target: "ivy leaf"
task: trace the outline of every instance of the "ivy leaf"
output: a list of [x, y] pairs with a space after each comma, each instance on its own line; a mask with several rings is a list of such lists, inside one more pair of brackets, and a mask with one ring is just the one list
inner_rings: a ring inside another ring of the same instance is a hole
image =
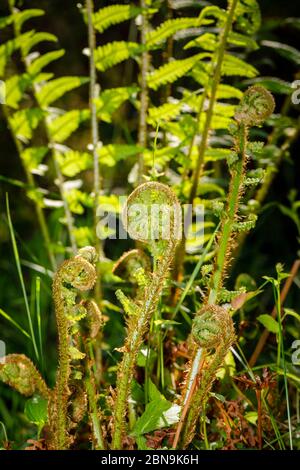
[[161, 400], [156, 399], [147, 404], [144, 412], [141, 417], [137, 421], [132, 432], [133, 436], [139, 436], [152, 431], [173, 425], [179, 421], [180, 405], [174, 405], [165, 399]]
[[279, 325], [277, 321], [270, 315], [266, 314], [264, 314], [257, 317], [258, 321], [269, 331], [272, 333], [278, 334], [279, 332]]

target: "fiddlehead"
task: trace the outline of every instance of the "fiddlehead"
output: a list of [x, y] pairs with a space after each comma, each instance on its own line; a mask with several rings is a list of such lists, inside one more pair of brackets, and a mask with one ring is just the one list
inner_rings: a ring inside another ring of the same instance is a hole
[[86, 247], [79, 251], [78, 255], [62, 264], [55, 275], [53, 283], [53, 295], [54, 299], [58, 334], [58, 342], [59, 364], [55, 389], [53, 393], [53, 399], [50, 404], [50, 427], [52, 434], [53, 447], [57, 449], [66, 449], [69, 445], [67, 416], [68, 402], [70, 394], [69, 384], [71, 372], [71, 364], [72, 360], [80, 360], [85, 356], [72, 345], [72, 336], [76, 331], [75, 325], [78, 321], [86, 316], [87, 312], [83, 304], [78, 304], [76, 300], [78, 290], [83, 292], [89, 290], [94, 286], [96, 279], [96, 272], [92, 263], [96, 261], [96, 255], [95, 250], [91, 247]]
[[127, 338], [123, 349], [123, 358], [119, 367], [116, 390], [117, 394], [114, 416], [114, 424], [112, 444], [112, 449], [121, 449], [126, 420], [127, 400], [136, 362], [136, 358], [144, 336], [148, 328], [149, 322], [157, 306], [174, 254], [177, 243], [181, 235], [181, 209], [176, 197], [170, 188], [162, 184], [154, 182], [148, 182], [137, 187], [129, 197], [124, 212], [124, 222], [128, 232], [132, 238], [147, 243], [154, 258], [154, 271], [149, 275], [140, 267], [136, 272], [136, 277], [143, 289], [135, 301], [126, 297], [120, 290], [116, 293], [125, 310], [129, 317]]
[[[206, 304], [193, 321], [192, 335], [199, 347], [195, 347], [192, 363], [188, 375], [184, 401], [185, 405], [189, 396], [190, 406], [182, 439], [183, 447], [186, 447], [193, 437], [199, 411], [204, 407], [207, 393], [213, 383], [216, 371], [221, 366], [228, 351], [234, 339], [234, 331], [231, 318], [227, 311], [217, 305], [231, 256], [239, 208], [239, 203], [244, 190], [247, 156], [248, 130], [250, 126], [259, 125], [273, 112], [275, 104], [272, 96], [264, 87], [253, 86], [246, 91], [242, 100], [236, 111], [235, 117], [236, 123], [234, 157], [229, 163], [231, 178], [226, 210], [222, 218], [222, 224], [218, 242], [218, 246]], [[203, 349], [210, 347], [210, 340], [219, 339], [219, 344], [216, 348], [215, 353], [200, 373], [200, 386], [191, 397], [190, 392], [194, 389], [193, 384], [197, 378], [194, 371], [198, 371]]]

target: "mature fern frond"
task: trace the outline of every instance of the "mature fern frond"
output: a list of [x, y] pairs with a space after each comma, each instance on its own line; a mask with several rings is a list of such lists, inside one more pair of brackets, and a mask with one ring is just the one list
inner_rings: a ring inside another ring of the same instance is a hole
[[135, 145], [117, 144], [110, 144], [100, 148], [98, 152], [100, 161], [102, 165], [106, 165], [107, 166], [112, 167], [119, 161], [138, 154], [144, 149]]
[[57, 151], [56, 154], [60, 167], [61, 171], [63, 175], [69, 177], [73, 177], [79, 174], [79, 173], [92, 167], [92, 157], [90, 153], [86, 152], [82, 152], [70, 149], [69, 148], [66, 152], [62, 153]]
[[87, 110], [75, 110], [69, 111], [60, 116], [57, 117], [49, 122], [49, 130], [52, 138], [55, 142], [60, 143], [64, 142], [71, 134], [77, 130], [81, 123], [87, 120], [90, 116], [90, 112], [86, 109]]
[[158, 122], [165, 121], [176, 118], [180, 112], [180, 110], [182, 106], [182, 102], [180, 100], [179, 102], [173, 103], [167, 103], [161, 106], [157, 107], [153, 107], [149, 108], [148, 117], [147, 122], [148, 120], [148, 123], [155, 127], [156, 126]]
[[233, 55], [229, 54], [225, 54], [224, 61], [222, 67], [222, 74], [226, 76], [240, 76], [245, 77], [252, 78], [258, 75], [258, 70], [254, 67], [248, 63], [241, 59]]
[[[48, 42], [57, 42], [57, 38], [55, 35], [45, 32], [40, 32], [30, 31], [31, 35], [30, 35], [22, 41], [21, 42], [20, 46], [24, 57], [26, 57], [32, 49], [35, 46], [40, 43], [45, 41]], [[18, 40], [20, 37], [19, 35]]]
[[179, 78], [186, 74], [197, 62], [203, 58], [207, 57], [207, 53], [201, 53], [186, 59], [178, 60], [174, 60], [162, 66], [150, 74], [149, 75], [147, 81], [150, 88], [156, 90], [162, 85], [175, 82]]
[[65, 50], [61, 48], [61, 50], [54, 51], [44, 54], [32, 61], [28, 67], [28, 73], [33, 76], [37, 75], [40, 71], [50, 63], [60, 58], [65, 54]]
[[14, 22], [16, 27], [20, 32], [24, 23], [28, 20], [33, 18], [42, 16], [45, 14], [44, 10], [38, 9], [27, 9], [23, 11], [19, 11], [15, 13], [14, 14]]
[[171, 36], [175, 34], [179, 30], [191, 28], [197, 26], [197, 19], [193, 18], [177, 18], [175, 19], [171, 19], [164, 22], [158, 27], [154, 30], [148, 32], [146, 36], [146, 42], [147, 48], [151, 48], [156, 45], [163, 42]]
[[142, 52], [142, 48], [139, 44], [134, 42], [119, 41], [115, 41], [99, 47], [95, 51], [94, 55], [95, 59], [95, 65], [99, 71], [104, 71], [113, 66], [116, 65], [130, 57], [134, 57]]
[[10, 125], [16, 137], [21, 140], [26, 142], [32, 138], [33, 131], [35, 130], [41, 120], [44, 116], [44, 111], [39, 108], [29, 108], [31, 109], [26, 109], [15, 112], [9, 119]]
[[93, 24], [95, 29], [101, 33], [111, 26], [118, 24], [136, 16], [141, 12], [140, 8], [130, 5], [112, 5], [100, 9], [98, 12], [94, 13], [93, 18]]
[[102, 92], [99, 97], [95, 100], [97, 109], [97, 115], [100, 120], [110, 123], [112, 120], [112, 116], [115, 111], [126, 101], [130, 99], [135, 97], [138, 91], [138, 87], [119, 87], [117, 88], [107, 89]]
[[66, 76], [64, 77], [58, 78], [48, 82], [41, 88], [37, 94], [38, 101], [41, 107], [46, 107], [48, 106], [61, 97], [67, 92], [72, 90], [88, 82], [90, 80], [86, 77]]

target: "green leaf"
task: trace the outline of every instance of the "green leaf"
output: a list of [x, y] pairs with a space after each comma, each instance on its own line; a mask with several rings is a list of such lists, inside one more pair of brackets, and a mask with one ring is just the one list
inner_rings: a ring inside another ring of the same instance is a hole
[[15, 112], [9, 119], [9, 122], [14, 134], [21, 140], [31, 140], [33, 132], [36, 128], [44, 115], [44, 111], [38, 108], [29, 108], [31, 109], [26, 109]]
[[229, 54], [225, 54], [224, 60], [222, 66], [222, 74], [226, 76], [239, 76], [243, 77], [252, 78], [258, 75], [258, 72], [256, 68], [252, 66], [248, 63], [241, 59], [233, 55]]
[[79, 174], [79, 173], [92, 167], [93, 163], [91, 154], [87, 152], [82, 152], [69, 149], [65, 153], [56, 152], [56, 156], [58, 160], [62, 174], [68, 177], [73, 177]]
[[291, 94], [293, 89], [290, 83], [280, 79], [276, 77], [260, 77], [255, 79], [246, 81], [248, 82], [245, 83], [250, 85], [254, 84], [258, 84], [266, 88], [271, 92], [280, 94], [289, 95]]
[[47, 400], [38, 395], [36, 395], [26, 401], [25, 406], [24, 412], [27, 419], [32, 423], [38, 425], [36, 426], [42, 427], [46, 423], [48, 419]]
[[149, 401], [162, 400], [166, 400], [165, 398], [160, 392], [156, 386], [152, 381], [150, 378], [148, 382], [148, 387]]
[[69, 76], [59, 78], [55, 79], [47, 83], [41, 88], [37, 94], [38, 101], [41, 107], [47, 107], [61, 97], [66, 93], [84, 84], [88, 83], [89, 78], [85, 77]]
[[44, 54], [36, 59], [29, 65], [28, 69], [28, 73], [34, 76], [38, 74], [43, 68], [53, 61], [58, 59], [64, 55], [66, 50], [62, 49], [60, 50], [54, 51]]
[[5, 17], [0, 17], [0, 29], [2, 29], [9, 25], [13, 22], [13, 17], [14, 16], [10, 15]]
[[244, 416], [246, 420], [252, 424], [256, 425], [255, 424], [257, 423], [258, 415], [257, 411], [250, 411], [244, 414], [246, 415]]
[[13, 17], [16, 28], [20, 31], [24, 23], [30, 19], [35, 17], [39, 17], [44, 15], [45, 13], [43, 10], [39, 9], [25, 9], [27, 10], [16, 12], [18, 13], [14, 13]]
[[24, 92], [25, 92], [27, 88], [31, 83], [31, 81], [27, 74], [21, 75], [14, 75], [5, 81], [6, 89], [6, 102], [5, 104], [15, 109], [18, 109], [18, 105], [24, 96]]
[[240, 100], [243, 96], [243, 92], [240, 90], [232, 86], [224, 84], [220, 84], [218, 87], [217, 92], [217, 99], [229, 99], [236, 98]]
[[142, 148], [134, 145], [118, 144], [109, 144], [109, 145], [101, 147], [98, 151], [100, 163], [107, 166], [112, 167], [119, 161], [138, 154], [144, 150]]
[[160, 24], [158, 28], [147, 33], [146, 38], [146, 44], [147, 48], [151, 48], [157, 44], [161, 43], [171, 36], [173, 36], [177, 31], [190, 28], [197, 26], [197, 19], [193, 18], [178, 18], [174, 19], [170, 19]]
[[33, 47], [41, 42], [47, 41], [52, 42], [57, 42], [57, 38], [55, 35], [45, 32], [40, 32], [30, 31], [31, 34], [21, 42], [20, 46], [25, 57], [26, 56], [27, 56]]
[[231, 156], [232, 150], [223, 148], [210, 148], [205, 151], [205, 161], [216, 161], [220, 160], [227, 159], [230, 154]]
[[138, 87], [118, 87], [120, 88], [115, 88], [104, 90], [100, 95], [95, 101], [96, 106], [97, 110], [97, 117], [101, 120], [110, 123], [112, 120], [112, 116], [115, 111], [127, 100], [134, 97], [138, 91]]
[[159, 429], [173, 425], [179, 421], [179, 417], [180, 407], [177, 405], [173, 405], [169, 401], [165, 400], [160, 400], [156, 399], [147, 404], [144, 412], [140, 418], [137, 421], [133, 429], [132, 434], [135, 436], [139, 436], [153, 431]]
[[95, 51], [94, 55], [96, 68], [100, 71], [104, 71], [111, 67], [120, 63], [128, 58], [136, 56], [142, 52], [143, 48], [140, 44], [133, 42], [119, 41], [115, 41], [107, 44], [103, 46], [98, 47]]
[[147, 122], [154, 127], [161, 121], [168, 121], [177, 117], [180, 112], [182, 105], [182, 101], [175, 103], [166, 103], [161, 106], [157, 107], [150, 107], [148, 111], [148, 115]]
[[274, 49], [275, 49], [278, 54], [290, 61], [299, 66], [300, 64], [300, 51], [297, 49], [291, 46], [279, 42], [266, 40], [261, 42], [261, 45]]
[[278, 334], [279, 332], [279, 325], [278, 323], [272, 316], [267, 314], [264, 314], [257, 317], [258, 321], [269, 331], [273, 333]]
[[101, 33], [111, 26], [118, 24], [136, 16], [141, 12], [141, 8], [136, 7], [131, 5], [112, 5], [100, 9], [98, 12], [94, 13], [93, 18], [93, 24], [95, 29]]
[[236, 46], [241, 47], [247, 48], [251, 50], [257, 50], [259, 47], [256, 41], [250, 37], [236, 32], [231, 31], [229, 34], [228, 41], [231, 44]]
[[22, 43], [26, 42], [28, 39], [32, 37], [33, 33], [33, 31], [29, 31], [19, 36], [18, 38], [10, 40], [0, 46], [0, 77], [3, 77], [5, 71], [6, 65], [12, 54], [12, 53], [20, 47]]
[[300, 321], [300, 315], [292, 309], [286, 308], [284, 308], [284, 317], [287, 316], [291, 316], [295, 318], [299, 321]]
[[148, 86], [152, 89], [156, 90], [162, 85], [175, 82], [179, 78], [186, 74], [187, 72], [191, 70], [194, 65], [202, 58], [206, 57], [208, 55], [205, 53], [201, 53], [186, 59], [178, 60], [174, 60], [162, 66], [147, 76], [147, 80]]
[[24, 162], [26, 169], [27, 167], [29, 171], [32, 171], [36, 169], [42, 161], [44, 157], [47, 153], [48, 152], [48, 148], [44, 146], [40, 147], [31, 147], [27, 148], [21, 153], [21, 157]]
[[194, 39], [192, 40], [187, 43], [184, 47], [184, 49], [188, 49], [194, 47], [199, 47], [205, 50], [212, 51], [216, 49], [218, 43], [216, 35], [211, 33], [205, 33]]
[[60, 116], [52, 120], [49, 124], [49, 128], [52, 138], [55, 142], [60, 143], [64, 142], [73, 132], [77, 130], [81, 123], [89, 119], [90, 115], [90, 110], [84, 109], [82, 110], [74, 110], [67, 112]]

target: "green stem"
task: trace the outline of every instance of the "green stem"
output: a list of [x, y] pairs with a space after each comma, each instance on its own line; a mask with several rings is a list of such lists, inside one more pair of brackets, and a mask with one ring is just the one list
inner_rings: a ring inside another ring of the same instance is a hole
[[97, 396], [95, 388], [95, 383], [88, 371], [86, 376], [85, 385], [87, 393], [89, 406], [89, 411], [95, 444], [95, 450], [104, 450], [105, 448], [104, 440], [102, 432], [97, 403]]

